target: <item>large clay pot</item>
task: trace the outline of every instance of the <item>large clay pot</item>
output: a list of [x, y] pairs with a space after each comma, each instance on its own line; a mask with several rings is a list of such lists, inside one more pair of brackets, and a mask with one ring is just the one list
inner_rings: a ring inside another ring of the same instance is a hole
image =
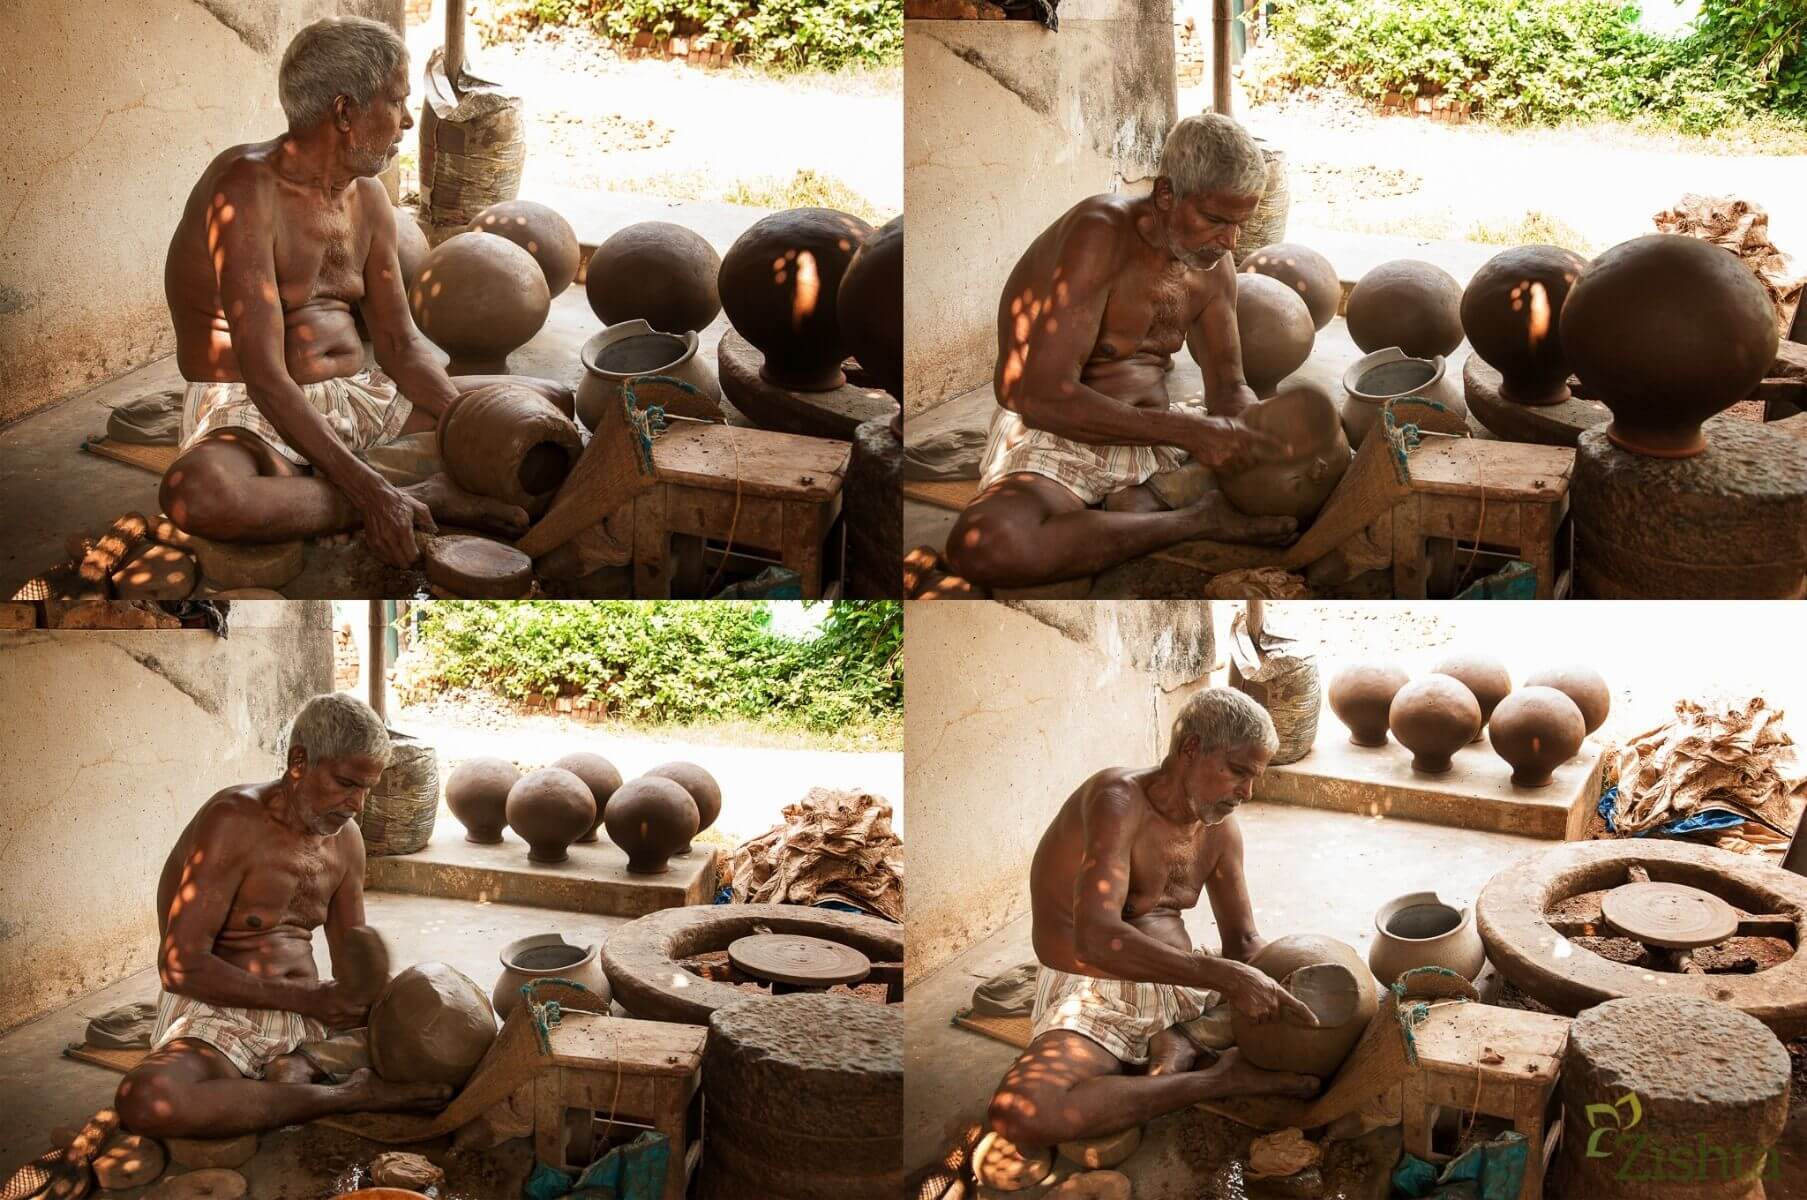
[[596, 813], [595, 801], [586, 782], [570, 771], [560, 768], [545, 768], [524, 774], [509, 791], [506, 806], [507, 823], [530, 845], [529, 859], [536, 862], [553, 863], [566, 861], [570, 844], [594, 825]]
[[466, 841], [482, 844], [500, 843], [506, 822], [506, 802], [510, 790], [522, 774], [512, 763], [496, 757], [479, 757], [463, 761], [447, 775], [444, 791], [447, 806], [466, 829]]
[[1611, 408], [1614, 419], [1605, 432], [1614, 443], [1633, 453], [1666, 458], [1690, 457], [1706, 449], [1700, 423], [1752, 393], [1776, 358], [1779, 340], [1775, 313], [1761, 285], [1735, 255], [1711, 243], [1680, 235], [1659, 234], [1634, 239], [1604, 252], [1583, 271], [1562, 311], [1561, 334], [1568, 361], [1591, 395]]
[[517, 939], [503, 948], [499, 955], [503, 971], [492, 990], [491, 999], [498, 1021], [505, 1021], [522, 999], [520, 987], [535, 979], [556, 978], [583, 985], [596, 999], [588, 1005], [561, 999], [561, 1006], [608, 1015], [612, 991], [599, 962], [599, 945], [580, 946], [567, 943], [560, 933], [547, 933]]
[[570, 223], [553, 209], [535, 202], [516, 199], [491, 205], [470, 222], [468, 229], [473, 232], [491, 233], [507, 239], [527, 251], [539, 266], [551, 297], [560, 295], [575, 280], [581, 256], [578, 238]]
[[1375, 917], [1377, 936], [1369, 951], [1368, 962], [1375, 976], [1389, 986], [1405, 971], [1432, 965], [1448, 969], [1472, 981], [1480, 973], [1485, 961], [1485, 949], [1469, 909], [1444, 904], [1432, 891], [1403, 895], [1382, 906]]
[[[647, 771], [645, 776], [669, 779], [685, 789], [696, 805], [698, 812], [697, 834], [712, 826], [722, 810], [722, 794], [718, 782], [708, 771], [693, 763], [678, 761], [662, 764]], [[687, 840], [678, 854], [688, 854], [692, 847]]]
[[[1308, 361], [1316, 338], [1311, 312], [1302, 297], [1279, 281], [1263, 274], [1250, 274], [1237, 279], [1237, 321], [1245, 380], [1260, 398], [1272, 397], [1282, 382]], [[1203, 349], [1189, 332], [1187, 340], [1188, 348], [1200, 366], [1206, 365]]]
[[1396, 348], [1387, 348], [1364, 356], [1347, 369], [1343, 378], [1345, 400], [1342, 410], [1343, 427], [1351, 446], [1358, 450], [1372, 430], [1380, 425], [1386, 402], [1403, 397], [1418, 397], [1439, 403], [1464, 424], [1468, 411], [1460, 380], [1448, 370], [1448, 361], [1440, 356], [1432, 359], [1415, 358]]
[[409, 295], [413, 317], [424, 336], [450, 355], [447, 374], [508, 374], [507, 355], [531, 339], [546, 321], [551, 295], [540, 267], [528, 251], [504, 238], [467, 232], [456, 235], [431, 250]]
[[397, 205], [395, 209], [398, 260], [402, 279], [404, 294], [411, 295], [416, 281], [431, 251], [430, 245], [425, 234], [422, 230], [413, 209]]
[[405, 969], [390, 980], [369, 1011], [368, 1048], [371, 1065], [384, 1080], [394, 1083], [438, 1083], [457, 1089], [465, 1083], [494, 1040], [497, 1022], [489, 998], [474, 981], [443, 962], [425, 962]]
[[649, 221], [627, 226], [606, 239], [593, 254], [586, 273], [586, 292], [591, 308], [607, 326], [640, 318], [657, 330], [670, 333], [696, 332], [708, 327], [722, 309], [717, 280], [722, 261], [710, 243], [691, 230], [668, 222]]
[[[1460, 653], [1445, 659], [1432, 668], [1433, 672], [1450, 676], [1464, 684], [1474, 696], [1481, 710], [1481, 723], [1484, 730], [1496, 706], [1513, 690], [1510, 673], [1502, 662], [1487, 655]], [[1477, 730], [1473, 740], [1478, 741], [1482, 736], [1482, 730]]]
[[1582, 714], [1586, 732], [1590, 736], [1601, 727], [1611, 710], [1611, 692], [1602, 675], [1593, 668], [1576, 663], [1538, 671], [1524, 680], [1526, 686], [1552, 687], [1570, 697]]
[[873, 231], [867, 223], [849, 214], [825, 208], [798, 208], [764, 217], [741, 235], [724, 258], [718, 282], [723, 304], [736, 331], [765, 355], [760, 376], [775, 386], [800, 391], [831, 391], [846, 383], [841, 364], [847, 355], [847, 344], [839, 326], [837, 302], [840, 285], [855, 252]]
[[1536, 788], [1550, 784], [1554, 769], [1576, 756], [1588, 732], [1579, 707], [1564, 693], [1548, 686], [1527, 686], [1512, 693], [1496, 708], [1491, 728], [1491, 743], [1496, 753], [1513, 767], [1512, 781], [1517, 787]]
[[1570, 399], [1569, 368], [1560, 337], [1560, 317], [1567, 295], [1587, 264], [1581, 256], [1556, 246], [1528, 246], [1509, 249], [1491, 259], [1473, 276], [1461, 299], [1461, 324], [1475, 352], [1502, 374], [1501, 394], [1507, 400], [1529, 406], [1551, 406]]
[[1306, 302], [1316, 329], [1322, 330], [1335, 318], [1342, 300], [1341, 282], [1333, 265], [1319, 252], [1295, 243], [1277, 243], [1260, 249], [1246, 258], [1239, 268], [1243, 274], [1258, 274], [1275, 279], [1298, 293]]
[[615, 324], [588, 339], [579, 353], [586, 372], [575, 395], [576, 415], [586, 428], [595, 430], [604, 412], [620, 406], [623, 385], [634, 379], [650, 376], [666, 376], [691, 385], [703, 394], [699, 400], [674, 389], [663, 389], [659, 398], [671, 414], [720, 422], [722, 393], [717, 375], [706, 356], [698, 355], [698, 335], [692, 331], [679, 334], [657, 332], [645, 321], [636, 319]]
[[683, 787], [668, 778], [642, 776], [623, 785], [608, 802], [603, 819], [610, 839], [629, 856], [628, 871], [637, 874], [661, 874], [669, 869], [668, 859], [686, 848], [696, 833], [700, 822], [697, 804]]
[[520, 506], [535, 516], [544, 510], [582, 453], [582, 437], [573, 421], [536, 390], [512, 384], [493, 384], [461, 393], [440, 417], [437, 434], [441, 457], [453, 480], [466, 490]]
[[1237, 473], [1218, 472], [1219, 485], [1226, 498], [1241, 511], [1250, 515], [1293, 516], [1304, 526], [1317, 514], [1348, 468], [1352, 456], [1336, 405], [1329, 395], [1312, 384], [1297, 384], [1271, 399], [1256, 404], [1244, 413], [1243, 420], [1251, 427], [1277, 436], [1292, 448], [1284, 461], [1262, 463]]
[[598, 842], [597, 832], [608, 800], [624, 781], [619, 771], [609, 760], [598, 754], [580, 751], [569, 754], [555, 761], [551, 766], [573, 773], [588, 787], [595, 805], [595, 815], [589, 827], [574, 840], [580, 843]]
[[1410, 682], [1395, 695], [1389, 711], [1389, 726], [1394, 737], [1413, 754], [1413, 770], [1428, 774], [1441, 774], [1450, 771], [1454, 752], [1473, 740], [1481, 727], [1480, 705], [1466, 686], [1450, 676], [1433, 673]]
[[903, 301], [904, 231], [901, 214], [867, 238], [856, 252], [844, 276], [837, 301], [837, 318], [846, 342], [858, 362], [880, 386], [901, 402], [903, 385], [904, 330]]
[[1290, 1071], [1326, 1077], [1333, 1075], [1377, 1012], [1379, 992], [1367, 965], [1352, 947], [1335, 939], [1314, 935], [1290, 935], [1268, 943], [1248, 963], [1281, 983], [1311, 1007], [1322, 1023], [1315, 1029], [1285, 1019], [1257, 1024], [1234, 1012], [1231, 1021], [1236, 1043], [1250, 1062], [1265, 1069]]
[[1329, 683], [1328, 700], [1333, 714], [1350, 730], [1351, 742], [1359, 746], [1376, 747], [1385, 745], [1388, 739], [1390, 707], [1394, 697], [1410, 680], [1405, 670], [1389, 664], [1360, 663], [1343, 668]]
[[1450, 273], [1434, 264], [1417, 260], [1394, 260], [1371, 269], [1350, 292], [1346, 308], [1347, 327], [1352, 339], [1366, 354], [1395, 346], [1411, 357], [1428, 359], [1451, 354], [1464, 339], [1461, 315], [1462, 287]]

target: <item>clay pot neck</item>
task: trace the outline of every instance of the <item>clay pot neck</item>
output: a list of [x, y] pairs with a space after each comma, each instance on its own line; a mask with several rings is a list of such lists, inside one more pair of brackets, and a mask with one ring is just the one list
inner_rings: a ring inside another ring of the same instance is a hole
[[1396, 349], [1379, 351], [1362, 359], [1352, 367], [1345, 381], [1346, 389], [1353, 398], [1375, 403], [1393, 398], [1424, 393], [1436, 386], [1447, 371], [1447, 361], [1441, 356], [1431, 359], [1413, 358]]
[[1376, 928], [1381, 938], [1394, 941], [1426, 944], [1438, 942], [1460, 932], [1471, 920], [1470, 910], [1443, 903], [1434, 892], [1408, 894], [1383, 907], [1376, 915]]
[[668, 374], [678, 371], [696, 355], [699, 343], [695, 332], [676, 334], [655, 330], [647, 321], [639, 319], [618, 323], [585, 343], [580, 354], [584, 367], [591, 374], [612, 380], [627, 380], [647, 375]]

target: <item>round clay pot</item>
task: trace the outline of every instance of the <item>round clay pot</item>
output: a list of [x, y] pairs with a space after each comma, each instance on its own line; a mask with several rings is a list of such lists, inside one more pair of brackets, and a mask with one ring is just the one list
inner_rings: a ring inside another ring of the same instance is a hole
[[1517, 787], [1536, 788], [1551, 783], [1553, 770], [1575, 756], [1588, 733], [1580, 709], [1566, 694], [1552, 687], [1526, 686], [1506, 697], [1495, 710], [1491, 728], [1491, 742], [1496, 753], [1513, 767], [1512, 781]]
[[457, 1089], [463, 1085], [496, 1038], [496, 1019], [489, 998], [473, 980], [443, 962], [422, 962], [392, 977], [372, 1006], [368, 1021], [368, 1047], [371, 1065], [384, 1080], [394, 1083], [438, 1083]]
[[516, 384], [493, 384], [459, 394], [440, 418], [437, 437], [443, 463], [455, 482], [468, 491], [517, 505], [534, 515], [542, 513], [583, 452], [582, 437], [574, 422], [537, 391]]
[[700, 823], [697, 804], [683, 787], [668, 778], [642, 776], [623, 785], [608, 802], [603, 819], [610, 839], [628, 855], [628, 871], [637, 874], [659, 874], [668, 871], [668, 859], [683, 850], [694, 836]]
[[581, 256], [578, 239], [570, 223], [553, 209], [535, 202], [516, 199], [493, 204], [478, 214], [467, 227], [472, 232], [491, 233], [507, 239], [527, 251], [539, 265], [551, 298], [560, 295], [575, 280]]
[[450, 355], [447, 374], [507, 374], [507, 355], [531, 339], [545, 322], [551, 300], [546, 280], [532, 254], [507, 239], [467, 232], [456, 235], [431, 250], [408, 296], [414, 318], [423, 335]]
[[[662, 764], [647, 771], [644, 776], [670, 779], [683, 787], [698, 807], [698, 823], [697, 834], [711, 826], [719, 816], [722, 804], [722, 796], [719, 784], [709, 772], [694, 763], [679, 761]], [[688, 840], [678, 854], [689, 854], [691, 847]]]
[[1288, 935], [1268, 944], [1249, 960], [1249, 965], [1278, 980], [1308, 1005], [1324, 1024], [1315, 1029], [1284, 1020], [1258, 1024], [1234, 1013], [1231, 1025], [1243, 1054], [1259, 1067], [1324, 1076], [1333, 1075], [1378, 1009], [1379, 991], [1366, 963], [1352, 947], [1338, 940], [1318, 935]]
[[[1272, 396], [1283, 381], [1307, 362], [1316, 338], [1312, 315], [1303, 298], [1280, 281], [1261, 274], [1247, 274], [1237, 280], [1237, 320], [1245, 380], [1260, 398]], [[1195, 360], [1204, 365], [1202, 349], [1189, 332], [1187, 344]]]
[[1573, 370], [1593, 395], [1612, 410], [1614, 419], [1605, 432], [1614, 443], [1633, 453], [1666, 458], [1691, 457], [1706, 448], [1700, 423], [1750, 395], [1775, 359], [1779, 342], [1775, 313], [1761, 285], [1737, 257], [1719, 246], [1691, 237], [1661, 234], [1637, 238], [1606, 251], [1584, 269], [1562, 310], [1562, 344]]
[[1389, 986], [1406, 971], [1426, 966], [1444, 967], [1472, 981], [1485, 963], [1485, 949], [1470, 910], [1445, 904], [1432, 892], [1403, 895], [1385, 904], [1376, 914], [1377, 938], [1369, 949], [1368, 963], [1375, 976]]
[[837, 319], [846, 343], [859, 363], [888, 393], [901, 402], [903, 386], [904, 327], [903, 301], [904, 229], [901, 214], [869, 236], [855, 253], [842, 281], [837, 301]]
[[[1382, 412], [1388, 401], [1412, 396], [1435, 402], [1466, 422], [1468, 410], [1460, 380], [1449, 371], [1446, 358], [1414, 358], [1398, 348], [1388, 348], [1363, 356], [1347, 369], [1342, 380], [1346, 398], [1341, 412], [1345, 432], [1352, 447], [1358, 449], [1372, 430], [1382, 424]], [[1408, 411], [1403, 419], [1412, 419]]]
[[420, 226], [413, 209], [397, 205], [395, 209], [398, 260], [404, 293], [410, 295], [431, 250], [430, 244]]
[[1336, 271], [1328, 259], [1316, 251], [1295, 243], [1278, 243], [1264, 247], [1245, 259], [1241, 267], [1242, 273], [1263, 275], [1277, 280], [1293, 290], [1306, 301], [1315, 328], [1321, 330], [1336, 317], [1342, 298], [1341, 284]]
[[1235, 474], [1219, 471], [1218, 482], [1225, 496], [1238, 510], [1252, 515], [1295, 516], [1303, 527], [1314, 517], [1346, 472], [1352, 454], [1334, 400], [1314, 384], [1300, 384], [1251, 407], [1242, 417], [1248, 425], [1283, 439], [1291, 448], [1288, 458], [1279, 462], [1264, 462]]
[[1412, 769], [1427, 774], [1441, 774], [1450, 771], [1454, 752], [1473, 740], [1481, 727], [1481, 714], [1478, 702], [1466, 686], [1448, 675], [1433, 673], [1410, 682], [1395, 695], [1389, 710], [1389, 726], [1394, 738], [1414, 754]]
[[1390, 707], [1394, 697], [1410, 680], [1405, 670], [1389, 664], [1359, 663], [1341, 669], [1329, 683], [1328, 701], [1333, 713], [1350, 731], [1352, 744], [1369, 747], [1384, 746], [1388, 739]]
[[1455, 278], [1442, 268], [1428, 262], [1401, 259], [1379, 265], [1366, 274], [1351, 291], [1346, 307], [1346, 321], [1351, 338], [1366, 354], [1395, 346], [1411, 357], [1428, 359], [1451, 354], [1464, 339], [1461, 315], [1462, 288]]
[[647, 322], [637, 319], [615, 324], [588, 339], [579, 353], [586, 372], [577, 389], [575, 399], [576, 415], [588, 429], [595, 430], [608, 407], [621, 405], [624, 384], [650, 376], [665, 376], [691, 385], [703, 394], [702, 398], [690, 397], [679, 389], [661, 388], [658, 399], [670, 414], [722, 422], [720, 382], [707, 357], [698, 354], [699, 340], [695, 331], [676, 334], [655, 331]]
[[599, 962], [599, 945], [580, 946], [567, 943], [560, 933], [547, 933], [517, 939], [503, 948], [499, 955], [503, 970], [491, 993], [491, 999], [498, 1021], [505, 1021], [521, 1000], [521, 987], [533, 979], [556, 978], [580, 984], [595, 995], [595, 1002], [588, 1006], [561, 1001], [562, 1007], [577, 1008], [606, 1015], [610, 1010], [611, 990]]
[[637, 319], [647, 321], [654, 330], [670, 333], [696, 332], [706, 328], [722, 310], [717, 283], [722, 260], [711, 245], [694, 231], [671, 223], [651, 221], [623, 227], [597, 247], [586, 272], [586, 292], [591, 308], [606, 326]]
[[1556, 405], [1570, 399], [1569, 367], [1560, 336], [1560, 315], [1570, 290], [1587, 264], [1581, 256], [1559, 247], [1541, 245], [1510, 248], [1487, 262], [1472, 278], [1461, 299], [1461, 325], [1476, 354], [1502, 374], [1501, 394], [1509, 401], [1530, 406]]
[[598, 841], [597, 831], [608, 800], [621, 785], [623, 780], [619, 770], [602, 755], [582, 751], [569, 754], [555, 761], [551, 766], [574, 774], [588, 787], [595, 805], [595, 815], [588, 828], [574, 840], [580, 843], [590, 843]]
[[502, 831], [506, 824], [506, 803], [509, 791], [522, 775], [513, 764], [500, 758], [480, 757], [462, 761], [446, 778], [444, 793], [448, 808], [466, 828], [466, 840], [474, 843], [492, 844], [502, 842]]
[[1578, 664], [1569, 664], [1563, 666], [1545, 669], [1528, 676], [1524, 682], [1526, 686], [1550, 687], [1567, 694], [1583, 715], [1586, 733], [1590, 736], [1602, 726], [1611, 709], [1611, 692], [1602, 675], [1591, 667]]
[[[1463, 683], [1473, 695], [1480, 707], [1482, 728], [1486, 726], [1495, 708], [1513, 690], [1509, 672], [1503, 663], [1487, 655], [1460, 653], [1445, 659], [1433, 668], [1433, 672], [1449, 676]], [[1483, 732], [1478, 729], [1473, 740], [1480, 740]]]
[[839, 327], [837, 302], [840, 285], [854, 254], [873, 231], [867, 223], [852, 215], [825, 208], [798, 208], [764, 217], [743, 233], [724, 257], [718, 281], [723, 304], [736, 331], [765, 355], [760, 376], [773, 385], [797, 391], [831, 391], [846, 383], [841, 364], [847, 355], [847, 343]]
[[505, 807], [508, 824], [529, 844], [531, 861], [550, 863], [566, 861], [568, 846], [594, 824], [596, 813], [595, 801], [587, 784], [571, 771], [554, 767], [530, 772], [522, 776], [509, 791]]

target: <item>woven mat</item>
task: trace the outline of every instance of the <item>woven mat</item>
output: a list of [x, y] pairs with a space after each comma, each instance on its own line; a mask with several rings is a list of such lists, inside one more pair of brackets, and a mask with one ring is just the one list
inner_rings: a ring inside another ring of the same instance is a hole
[[[125, 1049], [93, 1047], [82, 1044], [71, 1044], [64, 1049], [65, 1057], [124, 1074], [137, 1067], [150, 1052], [146, 1047]], [[322, 1117], [311, 1123], [360, 1136], [367, 1136], [367, 1114]], [[145, 447], [153, 450], [160, 447]]]
[[1005, 1017], [994, 1017], [971, 1015], [956, 1015], [953, 1019], [953, 1024], [1011, 1046], [1019, 1050], [1026, 1050], [1031, 1040], [1032, 1022], [1029, 1016]]
[[90, 453], [151, 472], [159, 476], [163, 475], [179, 456], [180, 448], [173, 444], [139, 444], [116, 441], [105, 436], [85, 440], [81, 448]]
[[937, 507], [957, 511], [963, 510], [980, 491], [980, 480], [911, 481], [906, 479], [901, 485], [903, 496]]

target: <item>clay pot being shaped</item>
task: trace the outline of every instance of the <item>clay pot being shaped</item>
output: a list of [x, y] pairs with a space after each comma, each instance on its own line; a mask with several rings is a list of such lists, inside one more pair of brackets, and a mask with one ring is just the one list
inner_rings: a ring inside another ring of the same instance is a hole
[[1453, 753], [1474, 739], [1481, 727], [1480, 707], [1473, 694], [1464, 684], [1447, 675], [1433, 673], [1410, 682], [1395, 695], [1389, 711], [1389, 727], [1395, 739], [1413, 753], [1412, 769], [1425, 774], [1442, 774], [1451, 770]]
[[1526, 686], [1551, 687], [1569, 696], [1582, 714], [1587, 735], [1591, 735], [1602, 726], [1611, 709], [1611, 692], [1602, 675], [1591, 667], [1578, 664], [1571, 664], [1539, 671], [1524, 680]]
[[[1459, 653], [1445, 659], [1432, 669], [1434, 673], [1447, 675], [1464, 684], [1474, 696], [1480, 708], [1483, 730], [1497, 705], [1513, 690], [1509, 672], [1503, 663], [1487, 655]], [[1483, 732], [1478, 729], [1473, 740], [1480, 740]]]
[[404, 293], [410, 295], [431, 250], [429, 243], [412, 209], [398, 205], [394, 208], [397, 234], [397, 249]]
[[603, 756], [588, 752], [574, 752], [555, 761], [551, 766], [572, 773], [585, 783], [595, 804], [595, 815], [588, 828], [574, 840], [579, 843], [598, 842], [597, 832], [607, 801], [622, 784], [622, 777], [618, 769]]
[[1775, 313], [1762, 286], [1739, 258], [1719, 246], [1688, 236], [1659, 234], [1634, 239], [1606, 251], [1587, 266], [1572, 289], [1561, 316], [1562, 342], [1571, 366], [1593, 397], [1605, 403], [1615, 416], [1605, 433], [1615, 444], [1632, 453], [1665, 458], [1691, 457], [1706, 449], [1700, 423], [1750, 395], [1775, 360], [1779, 339]]
[[541, 394], [529, 388], [511, 384], [493, 384], [459, 394], [440, 418], [437, 436], [442, 461], [455, 482], [468, 491], [516, 505], [536, 516], [544, 510], [582, 453], [582, 437], [576, 425]]
[[603, 819], [610, 839], [628, 855], [628, 871], [637, 874], [662, 874], [669, 869], [668, 859], [688, 846], [699, 826], [698, 806], [687, 791], [669, 778], [642, 776], [623, 785], [608, 802]]
[[1376, 916], [1377, 938], [1369, 949], [1368, 964], [1377, 978], [1390, 987], [1407, 970], [1428, 966], [1447, 968], [1472, 982], [1485, 964], [1485, 949], [1469, 909], [1444, 904], [1432, 891], [1403, 895], [1382, 906]]
[[[696, 764], [679, 761], [660, 765], [645, 772], [646, 777], [659, 777], [669, 779], [683, 787], [695, 803], [698, 811], [697, 834], [712, 826], [721, 812], [722, 798], [720, 786], [711, 774]], [[678, 854], [689, 854], [691, 847], [688, 840]]]
[[1263, 463], [1233, 474], [1219, 470], [1218, 483], [1225, 497], [1239, 510], [1250, 515], [1293, 516], [1304, 526], [1315, 516], [1347, 470], [1352, 456], [1336, 405], [1329, 395], [1312, 384], [1297, 384], [1278, 395], [1250, 407], [1242, 416], [1247, 425], [1281, 438], [1291, 449], [1286, 460]]
[[1231, 1020], [1237, 1043], [1253, 1063], [1268, 1068], [1325, 1076], [1333, 1074], [1378, 1010], [1379, 989], [1366, 964], [1352, 947], [1338, 940], [1318, 935], [1288, 935], [1265, 945], [1248, 963], [1293, 990], [1290, 980], [1299, 979], [1301, 989], [1296, 992], [1324, 1023], [1316, 1030], [1283, 1020], [1258, 1025], [1235, 1013]]
[[580, 946], [567, 943], [558, 932], [518, 938], [503, 948], [499, 956], [503, 970], [492, 991], [491, 1000], [498, 1020], [503, 1022], [522, 1000], [521, 987], [531, 981], [542, 978], [557, 978], [582, 985], [595, 996], [593, 1004], [579, 1004], [561, 1000], [561, 1006], [608, 1015], [612, 992], [599, 962], [599, 945]]
[[1388, 739], [1390, 707], [1394, 697], [1410, 680], [1404, 670], [1389, 664], [1361, 663], [1342, 668], [1329, 683], [1328, 701], [1333, 713], [1350, 731], [1350, 739], [1353, 744], [1368, 747], [1384, 746]]
[[532, 771], [522, 776], [509, 791], [506, 806], [507, 823], [530, 845], [529, 859], [536, 862], [553, 863], [567, 861], [569, 845], [593, 825], [596, 814], [595, 802], [587, 784], [571, 771], [554, 767]]
[[903, 296], [904, 232], [901, 214], [868, 237], [856, 252], [842, 281], [837, 301], [837, 320], [847, 344], [859, 364], [884, 390], [902, 402], [904, 341]]
[[1411, 357], [1429, 359], [1450, 354], [1460, 345], [1464, 337], [1460, 314], [1463, 290], [1455, 278], [1439, 266], [1418, 260], [1395, 260], [1373, 268], [1353, 287], [1346, 306], [1347, 327], [1352, 339], [1366, 354], [1395, 346]]
[[1509, 249], [1489, 260], [1472, 278], [1461, 299], [1461, 325], [1476, 354], [1502, 374], [1501, 394], [1509, 401], [1528, 406], [1549, 406], [1569, 400], [1569, 367], [1560, 336], [1560, 316], [1568, 294], [1587, 263], [1580, 255], [1555, 246], [1527, 246]]
[[[595, 430], [604, 412], [621, 405], [623, 385], [640, 377], [662, 376], [690, 384], [703, 394], [700, 399], [673, 388], [658, 388], [658, 401], [670, 414], [717, 422], [723, 421], [720, 380], [706, 357], [698, 354], [699, 338], [694, 331], [676, 334], [655, 331], [646, 321], [636, 319], [613, 325], [588, 339], [579, 353], [586, 372], [575, 393], [576, 415], [586, 428]], [[647, 398], [636, 392], [643, 405]]]
[[507, 356], [537, 334], [549, 312], [550, 293], [540, 267], [531, 254], [508, 239], [465, 231], [431, 250], [409, 294], [412, 313], [421, 333], [450, 356], [447, 375], [508, 373]]
[[723, 260], [718, 283], [723, 304], [734, 329], [765, 355], [760, 377], [775, 386], [800, 391], [832, 391], [846, 383], [841, 365], [847, 354], [847, 343], [839, 326], [837, 301], [840, 285], [855, 253], [873, 230], [867, 223], [849, 214], [825, 208], [798, 208], [764, 217], [739, 237]]
[[578, 239], [570, 223], [557, 212], [543, 204], [519, 199], [499, 202], [483, 210], [469, 223], [468, 231], [495, 234], [507, 239], [528, 252], [539, 266], [551, 297], [560, 295], [575, 280], [581, 256]]
[[[1460, 380], [1448, 370], [1447, 360], [1441, 357], [1426, 359], [1413, 357], [1396, 348], [1387, 348], [1364, 356], [1349, 367], [1343, 377], [1345, 400], [1342, 410], [1343, 426], [1351, 446], [1358, 450], [1372, 430], [1382, 424], [1382, 412], [1388, 401], [1409, 397], [1420, 398], [1443, 406], [1454, 420], [1466, 425], [1468, 410]], [[1395, 421], [1414, 419], [1409, 407], [1403, 414], [1396, 412]]]
[[496, 757], [480, 757], [462, 761], [447, 777], [444, 788], [446, 804], [453, 814], [466, 827], [466, 841], [482, 844], [494, 844], [502, 841], [502, 831], [506, 824], [506, 803], [509, 792], [522, 774], [512, 763]]
[[586, 273], [586, 292], [591, 308], [606, 326], [637, 319], [646, 321], [655, 330], [672, 333], [696, 332], [708, 327], [722, 309], [717, 283], [722, 260], [707, 240], [683, 226], [651, 220], [627, 226], [606, 239], [593, 254]]
[[1512, 783], [1519, 788], [1537, 788], [1550, 784], [1555, 769], [1575, 756], [1587, 735], [1586, 725], [1579, 708], [1566, 694], [1551, 687], [1528, 686], [1511, 693], [1495, 711], [1490, 733], [1494, 751], [1512, 767]]
[[1243, 261], [1241, 268], [1243, 274], [1256, 274], [1275, 279], [1297, 293], [1307, 304], [1315, 328], [1321, 330], [1335, 318], [1342, 300], [1341, 284], [1333, 265], [1319, 252], [1295, 243], [1277, 243], [1258, 250]]
[[[1272, 397], [1284, 380], [1304, 365], [1310, 356], [1316, 338], [1311, 312], [1302, 297], [1279, 281], [1263, 274], [1250, 274], [1237, 278], [1237, 317], [1244, 377], [1259, 398]], [[1193, 358], [1203, 366], [1206, 358], [1190, 332], [1186, 341]]]
[[394, 1083], [438, 1083], [457, 1089], [465, 1083], [494, 1040], [498, 1028], [490, 999], [474, 981], [443, 962], [425, 962], [408, 968], [392, 978], [372, 1006], [368, 1021], [368, 1050], [372, 1067], [384, 1080]]

